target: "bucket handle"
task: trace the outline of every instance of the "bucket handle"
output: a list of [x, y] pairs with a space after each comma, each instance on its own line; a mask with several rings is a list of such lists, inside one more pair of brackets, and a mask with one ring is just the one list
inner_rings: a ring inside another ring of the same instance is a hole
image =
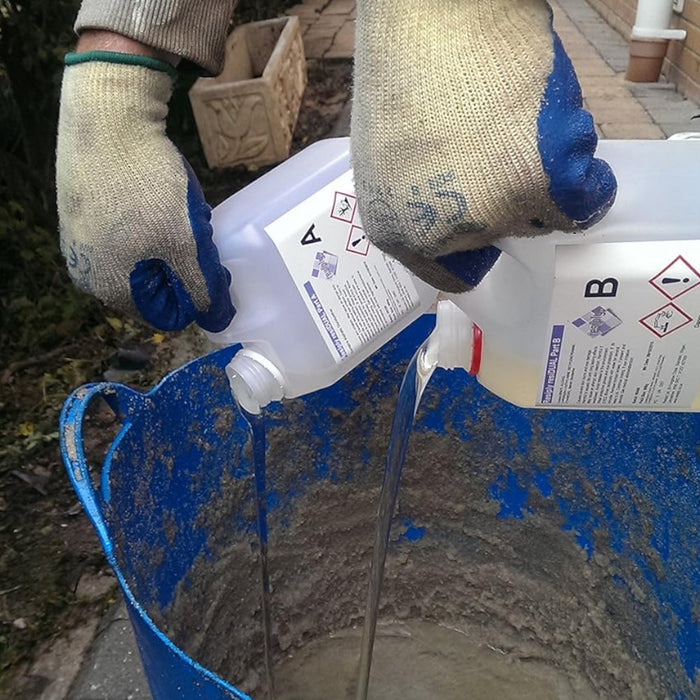
[[[100, 492], [95, 490], [83, 446], [83, 427], [87, 410], [91, 403], [98, 397], [104, 399], [116, 416], [121, 418], [123, 425], [119, 434], [108, 450], [108, 457], [126, 428], [130, 416], [137, 414], [148, 401], [147, 396], [124, 385], [110, 382], [101, 382], [82, 386], [74, 391], [65, 402], [61, 412], [59, 427], [59, 437], [62, 456], [69, 477], [87, 515], [94, 526], [106, 555], [111, 558], [113, 547], [103, 515], [104, 505], [109, 502], [109, 484], [106, 478], [102, 478]], [[102, 476], [105, 477], [104, 465], [101, 465]]]

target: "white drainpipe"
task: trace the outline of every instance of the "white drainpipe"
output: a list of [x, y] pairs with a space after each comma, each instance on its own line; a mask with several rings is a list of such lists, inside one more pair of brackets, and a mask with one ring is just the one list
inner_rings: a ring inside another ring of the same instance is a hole
[[667, 48], [670, 40], [684, 40], [686, 36], [686, 30], [670, 28], [673, 5], [673, 0], [638, 0], [635, 23], [631, 33], [630, 46], [630, 57], [625, 78], [633, 82], [656, 82], [659, 78]]
[[651, 39], [684, 40], [686, 36], [686, 30], [669, 28], [672, 12], [673, 0], [638, 0], [635, 23], [632, 32], [632, 39]]

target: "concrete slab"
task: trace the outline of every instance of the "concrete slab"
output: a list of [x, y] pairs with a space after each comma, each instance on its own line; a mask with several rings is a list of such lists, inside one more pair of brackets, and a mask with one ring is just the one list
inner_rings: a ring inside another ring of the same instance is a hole
[[650, 98], [638, 98], [640, 105], [649, 113], [653, 116], [654, 120], [659, 123], [668, 122], [689, 122], [700, 115], [700, 108], [694, 103], [687, 100], [679, 102], [665, 100], [658, 97]]
[[651, 119], [649, 115], [646, 111], [630, 94], [618, 96], [592, 97], [586, 97], [586, 105], [593, 115], [596, 122], [601, 123], [607, 122], [650, 123]]
[[657, 125], [653, 123], [643, 124], [636, 122], [629, 123], [619, 122], [601, 123], [598, 125], [601, 137], [607, 139], [662, 139], [666, 136], [663, 130]]
[[351, 57], [354, 53], [355, 35], [355, 24], [354, 20], [346, 19], [338, 32], [335, 36], [332, 45], [325, 54], [323, 58], [330, 59], [339, 59]]
[[355, 7], [355, 0], [333, 0], [331, 3], [330, 1], [324, 10], [324, 14], [333, 14], [348, 15], [354, 11]]
[[696, 121], [674, 122], [663, 122], [658, 124], [659, 128], [663, 131], [665, 138], [675, 134], [686, 132], [700, 132], [700, 124], [697, 119]]
[[324, 35], [312, 31], [312, 26], [305, 34], [303, 38], [304, 42], [305, 56], [308, 58], [323, 58], [332, 45], [335, 37], [335, 32]]
[[307, 58], [322, 59], [351, 59], [354, 52], [354, 34], [355, 0], [307, 0], [302, 3], [292, 6], [286, 13], [298, 16], [304, 28], [304, 45]]
[[317, 19], [320, 13], [321, 9], [318, 7], [302, 3], [287, 8], [286, 15], [294, 15], [302, 19], [314, 20]]
[[[28, 672], [28, 677], [32, 679], [37, 689], [36, 700], [63, 700], [83, 667], [85, 655], [90, 648], [99, 622], [97, 618], [89, 620], [84, 624], [72, 630], [63, 637], [59, 638], [42, 653], [40, 653]], [[38, 691], [39, 686], [42, 690]]]
[[101, 625], [93, 642], [92, 647], [80, 671], [65, 700], [151, 700], [152, 696], [149, 689], [124, 601], [122, 598], [110, 611]]

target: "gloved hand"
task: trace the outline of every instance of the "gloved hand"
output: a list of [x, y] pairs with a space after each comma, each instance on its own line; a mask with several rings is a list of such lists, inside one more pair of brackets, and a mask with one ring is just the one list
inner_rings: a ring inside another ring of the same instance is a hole
[[437, 289], [460, 293], [479, 283], [500, 254], [491, 244], [501, 237], [583, 229], [599, 220], [613, 204], [617, 185], [609, 165], [593, 156], [597, 142], [592, 117], [582, 109], [581, 91], [572, 66], [552, 25], [551, 8], [542, 0], [357, 0], [357, 29], [352, 127], [352, 156], [360, 215], [370, 240]]
[[193, 321], [208, 331], [222, 331], [235, 314], [228, 291], [230, 276], [220, 263], [217, 251], [211, 239], [210, 211], [193, 171], [165, 134], [165, 120], [172, 88], [174, 70], [169, 64], [150, 57], [100, 51], [67, 55], [62, 91], [57, 151], [57, 195], [62, 250], [73, 282], [114, 308], [140, 314], [148, 323], [162, 330], [181, 329]]

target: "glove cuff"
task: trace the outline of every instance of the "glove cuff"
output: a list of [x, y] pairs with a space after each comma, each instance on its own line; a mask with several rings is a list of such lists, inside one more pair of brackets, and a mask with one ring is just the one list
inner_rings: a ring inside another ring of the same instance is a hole
[[82, 53], [67, 53], [64, 60], [66, 66], [71, 66], [91, 62], [102, 62], [125, 65], [141, 66], [154, 70], [167, 73], [174, 81], [177, 78], [178, 72], [172, 65], [165, 61], [155, 58], [143, 55], [122, 53], [111, 51], [96, 50]]

